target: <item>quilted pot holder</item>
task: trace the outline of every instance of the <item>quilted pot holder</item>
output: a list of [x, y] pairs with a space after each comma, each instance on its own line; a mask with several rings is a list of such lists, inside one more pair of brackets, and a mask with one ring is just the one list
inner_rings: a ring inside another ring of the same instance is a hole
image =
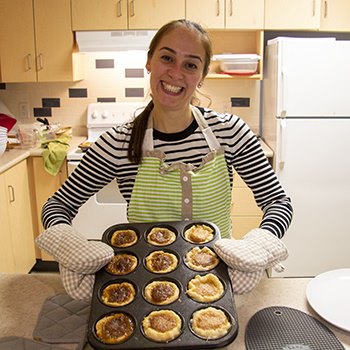
[[68, 294], [58, 294], [46, 299], [39, 315], [37, 323], [33, 332], [33, 338], [36, 340], [51, 344], [76, 343], [80, 344], [77, 349], [83, 348], [86, 341], [87, 326], [90, 309], [90, 305], [89, 303], [72, 299]]

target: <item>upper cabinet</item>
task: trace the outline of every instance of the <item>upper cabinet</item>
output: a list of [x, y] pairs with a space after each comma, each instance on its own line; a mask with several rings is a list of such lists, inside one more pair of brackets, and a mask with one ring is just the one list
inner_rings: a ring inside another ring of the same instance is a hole
[[176, 19], [185, 18], [185, 0], [175, 0], [177, 1], [169, 0], [129, 0], [129, 29], [159, 29], [163, 25], [168, 22]]
[[207, 28], [216, 29], [262, 29], [264, 25], [264, 0], [186, 0], [186, 18], [200, 23]]
[[265, 29], [278, 30], [310, 30], [333, 31], [350, 31], [350, 0], [265, 0]]
[[73, 31], [86, 30], [122, 30], [128, 28], [128, 0], [71, 0], [72, 6], [72, 27]]
[[85, 30], [112, 30], [135, 29], [157, 29], [167, 22], [171, 20], [185, 17], [185, 0], [178, 0], [176, 1], [170, 0], [101, 0], [72, 0], [72, 27], [74, 31]]
[[325, 0], [327, 1], [322, 1], [321, 10], [320, 31], [350, 31], [350, 0]]
[[80, 54], [74, 55], [74, 35], [71, 29], [71, 19], [70, 0], [1, 0], [0, 5], [0, 73], [2, 82], [69, 81], [81, 79], [81, 74], [74, 68], [79, 67]]

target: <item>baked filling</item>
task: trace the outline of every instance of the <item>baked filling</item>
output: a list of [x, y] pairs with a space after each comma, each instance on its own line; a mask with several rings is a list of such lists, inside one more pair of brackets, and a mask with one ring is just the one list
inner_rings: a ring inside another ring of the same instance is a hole
[[181, 331], [182, 323], [181, 319], [174, 311], [170, 310], [157, 310], [159, 311], [154, 311], [144, 318], [142, 322], [143, 331], [147, 338], [155, 341], [164, 342], [170, 341], [174, 339], [180, 335]]
[[217, 266], [220, 260], [216, 254], [213, 250], [207, 247], [195, 247], [189, 251], [186, 255], [185, 260], [186, 264], [192, 269], [198, 271], [207, 271]]
[[155, 281], [150, 283], [145, 287], [144, 294], [146, 300], [151, 303], [157, 305], [166, 305], [171, 303], [178, 299], [179, 295], [179, 290], [178, 286], [174, 283], [169, 281]]
[[106, 271], [107, 271], [115, 275], [125, 275], [135, 270], [138, 262], [136, 257], [133, 255], [125, 253], [126, 254], [116, 254], [111, 260], [105, 267]]
[[213, 229], [206, 225], [202, 224], [195, 224], [185, 231], [184, 235], [186, 240], [193, 243], [205, 243], [211, 241], [214, 237], [214, 233]]
[[135, 325], [133, 319], [129, 316], [124, 313], [116, 313], [112, 315], [106, 316], [99, 320], [96, 324], [96, 334], [99, 339], [105, 343], [112, 344], [120, 343], [125, 341], [134, 333]]
[[156, 273], [167, 273], [172, 271], [177, 267], [178, 261], [177, 257], [173, 254], [162, 251], [154, 251], [146, 257], [146, 266], [149, 271]]
[[109, 285], [103, 289], [101, 297], [102, 302], [107, 305], [117, 307], [126, 305], [133, 301], [135, 297], [136, 293], [134, 286], [128, 282], [124, 282], [120, 283], [114, 283]]
[[216, 339], [225, 336], [228, 332], [231, 326], [231, 324], [226, 314], [222, 310], [212, 307], [207, 308], [198, 310], [194, 312], [192, 317], [191, 324], [192, 330], [199, 336], [206, 339]]
[[193, 279], [189, 281], [188, 285], [187, 294], [193, 299], [197, 301], [204, 302], [212, 302], [217, 300], [223, 295], [224, 291], [224, 287], [222, 283], [216, 275], [211, 273], [203, 276], [197, 275]]
[[134, 230], [126, 229], [124, 230], [118, 230], [113, 233], [111, 239], [111, 245], [115, 247], [127, 247], [131, 246], [137, 242], [138, 238], [137, 234]]
[[170, 229], [158, 227], [154, 227], [147, 236], [147, 242], [153, 245], [160, 246], [169, 245], [167, 244], [173, 243], [176, 239], [176, 234], [172, 231]]

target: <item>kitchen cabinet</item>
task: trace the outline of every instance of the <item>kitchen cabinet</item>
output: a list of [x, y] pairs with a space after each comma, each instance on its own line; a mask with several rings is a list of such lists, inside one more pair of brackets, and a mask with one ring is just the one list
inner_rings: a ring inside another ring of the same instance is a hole
[[218, 30], [209, 30], [209, 35], [212, 42], [213, 53], [216, 54], [228, 53], [241, 54], [256, 54], [261, 56], [256, 74], [250, 75], [235, 76], [226, 74], [220, 74], [219, 61], [212, 61], [207, 79], [248, 79], [261, 80], [263, 75], [263, 68], [264, 32], [259, 30]]
[[85, 30], [115, 30], [138, 29], [157, 29], [170, 20], [181, 18], [185, 18], [185, 0], [179, 0], [177, 1], [169, 0], [81, 0], [72, 0], [72, 28], [74, 31]]
[[238, 239], [242, 238], [245, 234], [251, 230], [251, 229], [259, 227], [262, 217], [262, 213], [261, 209], [257, 206], [252, 192], [249, 188], [240, 177], [236, 172], [233, 179], [232, 202], [231, 212], [232, 230], [232, 234], [233, 238]]
[[321, 8], [320, 31], [350, 31], [350, 0], [326, 0], [322, 1]]
[[332, 31], [350, 31], [350, 0], [265, 0], [265, 23], [264, 28], [267, 30], [309, 30]]
[[2, 82], [29, 82], [70, 81], [82, 79], [81, 62], [82, 54], [75, 52], [74, 35], [71, 29], [71, 19], [70, 0], [0, 0], [0, 73]]
[[[31, 157], [28, 159], [29, 175], [31, 189], [31, 193], [33, 213], [33, 217], [34, 237], [36, 237], [43, 232], [44, 229], [41, 222], [41, 213], [43, 205], [63, 183], [67, 177], [67, 167], [65, 161], [63, 164], [59, 172], [55, 177], [51, 175], [45, 170], [42, 157]], [[53, 258], [43, 251], [36, 247], [36, 257], [43, 260], [53, 260]]]
[[25, 159], [0, 175], [0, 217], [1, 227], [0, 234], [1, 238], [0, 253], [0, 273], [28, 273], [35, 264], [36, 260], [35, 255], [34, 241], [28, 178], [28, 173], [26, 161]]
[[264, 25], [264, 0], [186, 0], [186, 18], [202, 24], [204, 27], [212, 29], [262, 29]]

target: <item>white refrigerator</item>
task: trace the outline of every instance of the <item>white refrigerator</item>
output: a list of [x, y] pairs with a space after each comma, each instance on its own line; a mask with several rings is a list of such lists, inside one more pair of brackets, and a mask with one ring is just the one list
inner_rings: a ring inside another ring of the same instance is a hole
[[274, 151], [273, 165], [278, 178], [292, 202], [294, 209], [293, 221], [283, 240], [289, 248], [289, 258], [284, 262], [285, 270], [282, 274], [270, 271], [271, 277], [310, 277], [329, 270], [350, 267], [350, 41], [338, 41], [333, 38], [294, 38], [280, 37], [267, 42], [265, 54], [265, 69], [262, 90], [262, 109], [261, 132], [263, 139]]

